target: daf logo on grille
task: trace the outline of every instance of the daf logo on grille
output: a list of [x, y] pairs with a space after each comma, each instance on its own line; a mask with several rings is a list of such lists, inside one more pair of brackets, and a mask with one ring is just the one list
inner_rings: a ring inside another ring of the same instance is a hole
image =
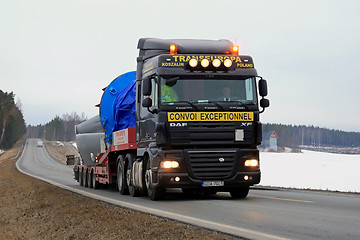
[[219, 158], [219, 162], [221, 162], [221, 163], [225, 161], [225, 159], [223, 158]]

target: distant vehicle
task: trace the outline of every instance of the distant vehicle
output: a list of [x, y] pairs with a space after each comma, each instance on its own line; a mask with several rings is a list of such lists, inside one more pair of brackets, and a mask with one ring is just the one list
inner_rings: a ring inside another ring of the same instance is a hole
[[262, 127], [259, 116], [269, 104], [269, 100], [264, 98], [267, 94], [267, 82], [258, 75], [251, 57], [246, 55], [239, 55], [237, 46], [227, 40], [208, 40], [160, 39], [144, 38], [138, 42], [139, 54], [137, 61], [137, 71], [123, 74], [114, 80], [105, 88], [99, 107], [100, 115], [76, 126], [76, 141], [81, 158], [80, 165], [74, 166], [74, 176], [80, 185], [96, 189], [101, 184], [117, 184], [120, 193], [135, 196], [147, 194], [153, 201], [163, 199], [167, 188], [181, 188], [185, 194], [200, 193], [215, 194], [219, 191], [228, 191], [233, 198], [244, 198], [248, 195], [249, 187], [260, 182], [259, 151], [256, 147], [261, 144]]
[[38, 140], [37, 145], [37, 147], [43, 147], [44, 145], [43, 146], [43, 141], [42, 140]]

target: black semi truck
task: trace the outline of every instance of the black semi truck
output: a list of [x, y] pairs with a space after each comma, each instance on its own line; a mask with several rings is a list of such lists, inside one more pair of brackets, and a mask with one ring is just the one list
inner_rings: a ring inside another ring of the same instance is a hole
[[[228, 191], [233, 198], [245, 198], [249, 191], [249, 187], [260, 182], [260, 166], [258, 146], [262, 139], [262, 129], [259, 116], [269, 105], [269, 100], [264, 98], [267, 94], [267, 82], [258, 75], [251, 57], [246, 55], [239, 55], [239, 47], [227, 40], [204, 40], [143, 38], [138, 41], [139, 56], [137, 60], [137, 71], [124, 74], [114, 80], [105, 90], [100, 105], [99, 121], [91, 120], [77, 126], [77, 140], [82, 161], [80, 165], [74, 166], [75, 178], [82, 185], [97, 188], [100, 183], [107, 184], [116, 183], [120, 193], [135, 196], [146, 194], [154, 201], [164, 198], [167, 188], [181, 188], [185, 194], [199, 193], [215, 194], [219, 191]], [[89, 149], [90, 141], [99, 146]]]

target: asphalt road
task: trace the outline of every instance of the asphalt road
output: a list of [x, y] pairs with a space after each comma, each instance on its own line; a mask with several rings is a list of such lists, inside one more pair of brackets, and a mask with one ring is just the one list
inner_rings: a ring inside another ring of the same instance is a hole
[[[58, 163], [51, 159], [44, 148], [36, 146], [37, 139], [28, 139], [25, 149], [17, 164], [18, 169], [27, 174], [71, 191], [114, 204], [176, 220], [250, 239], [360, 239], [360, 195], [334, 193], [287, 190], [274, 190], [254, 188], [250, 190], [249, 196], [245, 199], [239, 200], [233, 200], [228, 193], [219, 193], [213, 196], [205, 196], [185, 197], [181, 191], [175, 190], [169, 191], [165, 200], [157, 202], [152, 201], [146, 197], [134, 197], [120, 195], [116, 189], [103, 189], [97, 190], [81, 187], [73, 178], [72, 168]], [[338, 176], [333, 177], [341, 181], [341, 172]]]

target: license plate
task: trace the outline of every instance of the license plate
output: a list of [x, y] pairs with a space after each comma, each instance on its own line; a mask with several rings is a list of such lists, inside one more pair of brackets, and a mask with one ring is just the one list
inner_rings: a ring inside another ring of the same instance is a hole
[[202, 187], [215, 187], [224, 186], [224, 181], [206, 181], [202, 182]]

